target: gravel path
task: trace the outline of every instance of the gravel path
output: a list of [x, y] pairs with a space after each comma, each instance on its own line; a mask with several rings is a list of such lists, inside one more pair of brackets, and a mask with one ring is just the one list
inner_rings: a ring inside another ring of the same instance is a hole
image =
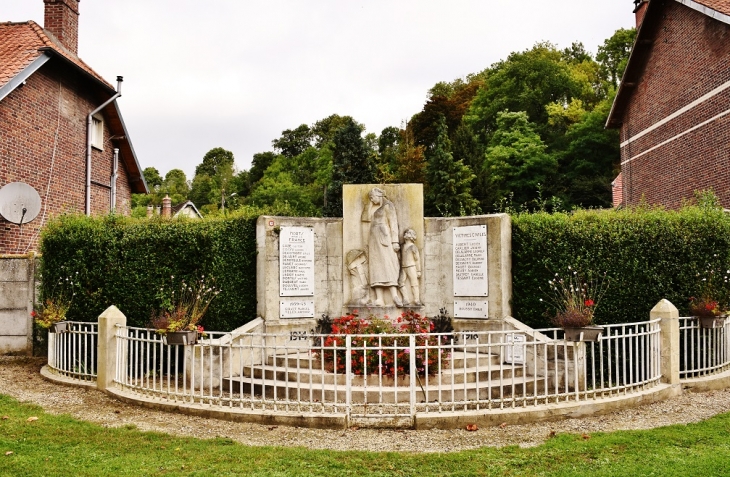
[[699, 393], [686, 392], [678, 398], [599, 416], [525, 425], [496, 426], [471, 432], [464, 430], [389, 430], [367, 429], [327, 430], [228, 422], [148, 409], [122, 403], [96, 390], [64, 386], [48, 382], [41, 378], [39, 371], [45, 361], [41, 358], [0, 357], [0, 393], [12, 396], [20, 401], [40, 405], [51, 414], [66, 414], [107, 427], [118, 427], [132, 424], [141, 430], [152, 430], [176, 435], [201, 438], [226, 437], [250, 446], [303, 446], [314, 449], [425, 452], [449, 452], [488, 446], [518, 445], [524, 447], [539, 445], [555, 433], [589, 433], [621, 430], [653, 428], [672, 424], [697, 422], [730, 410], [730, 390]]

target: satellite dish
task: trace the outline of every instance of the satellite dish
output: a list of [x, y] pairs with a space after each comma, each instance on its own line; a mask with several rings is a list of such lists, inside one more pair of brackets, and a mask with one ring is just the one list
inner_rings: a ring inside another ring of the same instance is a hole
[[41, 200], [40, 196], [36, 190], [28, 184], [21, 182], [15, 182], [7, 184], [0, 189], [0, 215], [10, 222], [18, 224], [24, 224], [29, 222], [36, 218], [41, 208]]

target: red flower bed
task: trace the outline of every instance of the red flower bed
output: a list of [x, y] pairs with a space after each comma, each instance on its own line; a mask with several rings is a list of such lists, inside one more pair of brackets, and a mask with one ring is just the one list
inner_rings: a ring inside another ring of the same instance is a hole
[[438, 336], [428, 334], [433, 331], [434, 325], [429, 319], [408, 309], [392, 322], [386, 317], [382, 319], [372, 316], [365, 318], [359, 317], [356, 311], [351, 314], [333, 320], [331, 333], [322, 340], [321, 356], [326, 369], [332, 372], [345, 373], [347, 364], [346, 335], [359, 335], [352, 337], [350, 355], [351, 370], [354, 375], [379, 374], [386, 376], [402, 376], [410, 373], [411, 363], [410, 335], [415, 335], [415, 365], [418, 375], [435, 374], [448, 363], [448, 354], [437, 350]]

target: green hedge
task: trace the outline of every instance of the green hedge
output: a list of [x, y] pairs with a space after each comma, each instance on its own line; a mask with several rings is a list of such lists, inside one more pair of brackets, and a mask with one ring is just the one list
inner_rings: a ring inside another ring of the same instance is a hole
[[[556, 273], [565, 274], [569, 268], [606, 274], [610, 285], [597, 310], [596, 319], [601, 324], [632, 322], [646, 319], [651, 308], [662, 298], [668, 298], [686, 316], [689, 296], [698, 296], [706, 269], [730, 270], [730, 216], [717, 209], [688, 207], [678, 211], [649, 210], [597, 211], [579, 211], [569, 214], [520, 214], [512, 217], [513, 279], [513, 316], [535, 328], [549, 327], [550, 310], [546, 302], [541, 302], [549, 279]], [[255, 223], [259, 212], [249, 211], [230, 218], [198, 221], [140, 220], [113, 216], [98, 218], [63, 216], [50, 223], [43, 233], [41, 245], [42, 297], [57, 295], [68, 284], [63, 280], [69, 276], [79, 284], [68, 317], [80, 321], [93, 321], [112, 303], [125, 313], [131, 326], [146, 326], [152, 311], [161, 306], [160, 287], [178, 289], [182, 280], [191, 281], [203, 275], [213, 276], [222, 292], [213, 302], [202, 323], [207, 330], [228, 331], [253, 319], [256, 312], [256, 258]], [[725, 283], [725, 300], [730, 295]]]
[[179, 290], [184, 279], [188, 284], [204, 275], [215, 279], [215, 285], [222, 291], [213, 301], [202, 323], [209, 330], [230, 330], [256, 318], [256, 221], [258, 214], [248, 213], [225, 219], [188, 220], [134, 219], [115, 216], [92, 218], [81, 216], [63, 216], [51, 222], [43, 231], [40, 250], [41, 254], [42, 297], [54, 296], [64, 292], [69, 295], [70, 281], [76, 281], [74, 298], [67, 317], [72, 320], [95, 321], [103, 310], [114, 303], [126, 316], [131, 326], [146, 326], [153, 310], [160, 308], [162, 298], [160, 289]]
[[[532, 327], [550, 327], [548, 316], [552, 313], [546, 302], [541, 302], [549, 279], [556, 273], [567, 274], [568, 266], [586, 272], [605, 273], [610, 285], [596, 312], [596, 321], [601, 324], [633, 322], [648, 319], [650, 309], [662, 298], [668, 299], [679, 309], [681, 316], [688, 316], [688, 297], [698, 296], [707, 268], [724, 271], [730, 268], [730, 217], [719, 209], [687, 207], [679, 211], [650, 210], [578, 211], [570, 214], [556, 213], [521, 214], [513, 217], [512, 231], [513, 263], [513, 295], [512, 308], [514, 317]], [[727, 283], [721, 292], [727, 297]]]

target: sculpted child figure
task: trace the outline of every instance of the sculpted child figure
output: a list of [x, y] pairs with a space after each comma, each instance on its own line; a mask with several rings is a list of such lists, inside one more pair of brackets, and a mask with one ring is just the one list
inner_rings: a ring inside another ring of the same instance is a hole
[[[405, 242], [401, 250], [401, 275], [399, 281], [399, 286], [403, 288], [407, 279], [410, 285], [415, 306], [421, 306], [419, 280], [421, 273], [420, 253], [415, 243], [417, 237], [416, 233], [413, 229], [409, 228], [404, 233], [403, 237]], [[404, 304], [409, 304], [406, 300], [404, 293]]]

